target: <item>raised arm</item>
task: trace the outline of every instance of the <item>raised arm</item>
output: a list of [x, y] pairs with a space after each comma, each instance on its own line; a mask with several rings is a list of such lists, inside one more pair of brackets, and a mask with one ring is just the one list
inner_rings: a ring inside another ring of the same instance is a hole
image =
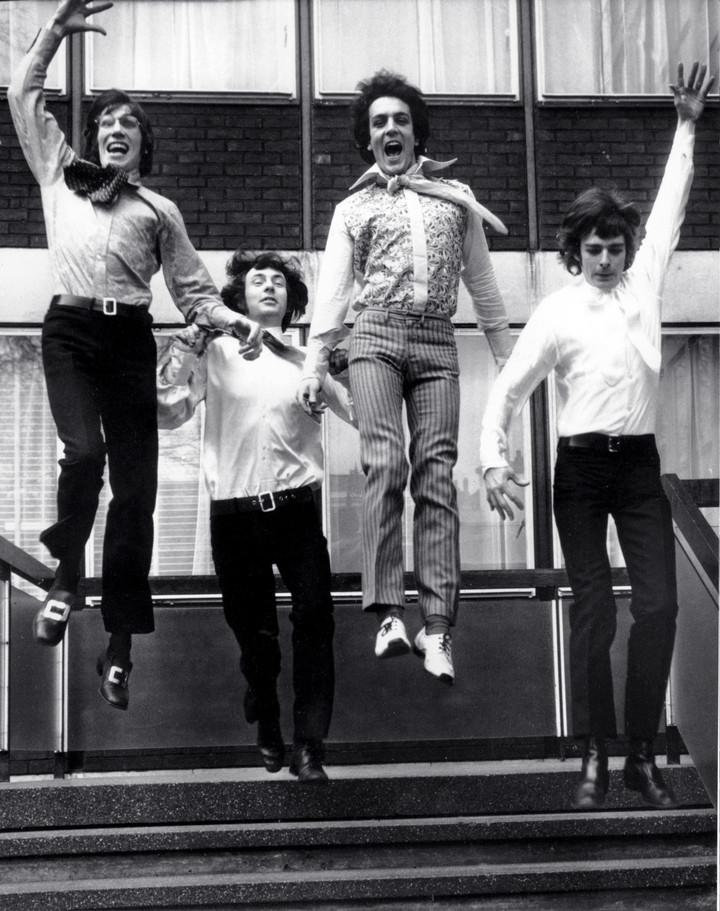
[[8, 93], [8, 100], [15, 128], [26, 159], [38, 183], [43, 186], [53, 183], [75, 156], [53, 116], [45, 109], [44, 86], [48, 66], [65, 36], [77, 32], [94, 31], [106, 34], [103, 28], [87, 22], [87, 17], [112, 7], [112, 2], [91, 3], [86, 0], [62, 0], [54, 14], [31, 48], [21, 61], [13, 74]]

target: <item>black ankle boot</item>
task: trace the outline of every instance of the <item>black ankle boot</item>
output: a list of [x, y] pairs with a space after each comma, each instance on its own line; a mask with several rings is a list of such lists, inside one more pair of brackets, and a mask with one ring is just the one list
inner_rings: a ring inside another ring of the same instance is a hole
[[669, 809], [677, 806], [677, 801], [663, 779], [654, 759], [654, 745], [652, 740], [631, 740], [629, 754], [626, 760], [624, 770], [624, 780], [627, 788], [640, 793], [645, 802], [651, 806], [662, 809]]
[[571, 799], [571, 805], [574, 809], [586, 811], [599, 809], [604, 805], [609, 783], [607, 747], [604, 738], [592, 736], [585, 738], [585, 743], [580, 776], [575, 786]]

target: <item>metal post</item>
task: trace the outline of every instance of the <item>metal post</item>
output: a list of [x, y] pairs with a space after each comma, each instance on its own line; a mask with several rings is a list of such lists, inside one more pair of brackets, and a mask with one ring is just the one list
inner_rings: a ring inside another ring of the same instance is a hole
[[9, 781], [10, 719], [10, 622], [11, 600], [11, 573], [9, 565], [4, 562], [0, 562], [0, 781]]

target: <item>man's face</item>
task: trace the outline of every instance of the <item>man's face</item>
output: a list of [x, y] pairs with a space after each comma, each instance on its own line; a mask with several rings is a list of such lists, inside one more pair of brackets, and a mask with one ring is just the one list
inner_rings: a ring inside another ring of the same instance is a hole
[[137, 118], [132, 114], [128, 105], [122, 105], [105, 109], [98, 118], [98, 149], [100, 162], [103, 166], [111, 164], [127, 172], [131, 172], [139, 167], [142, 149], [142, 135]]
[[416, 161], [415, 149], [416, 143], [410, 109], [408, 105], [400, 99], [392, 97], [381, 97], [372, 102], [369, 109], [370, 149], [373, 153], [376, 163], [385, 174], [394, 175], [405, 173]]
[[582, 238], [580, 246], [582, 272], [588, 283], [604, 291], [609, 291], [615, 288], [620, 283], [625, 266], [626, 256], [626, 245], [624, 237], [621, 235], [610, 238], [601, 238], [594, 231]]
[[280, 327], [286, 312], [288, 296], [286, 279], [282, 272], [272, 268], [259, 269], [251, 268], [245, 278], [245, 301], [249, 318], [256, 321], [261, 327]]

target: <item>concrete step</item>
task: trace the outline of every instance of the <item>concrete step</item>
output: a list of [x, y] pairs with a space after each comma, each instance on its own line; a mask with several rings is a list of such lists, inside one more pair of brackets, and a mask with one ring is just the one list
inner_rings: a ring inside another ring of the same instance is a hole
[[[0, 786], [0, 905], [1, 911], [164, 908], [179, 911], [241, 907], [282, 911], [349, 909], [351, 904], [392, 902], [394, 911], [413, 911], [418, 902], [432, 902], [434, 911], [492, 896], [521, 900], [534, 896], [602, 891], [622, 896], [664, 890], [678, 898], [674, 907], [693, 908], [684, 898], [705, 902], [715, 883], [715, 816], [691, 763], [663, 770], [683, 804], [678, 810], [660, 812], [638, 808], [637, 798], [622, 787], [620, 760], [611, 760], [611, 799], [606, 810], [595, 814], [567, 812], [567, 796], [578, 769], [556, 761], [433, 764], [334, 768], [328, 786], [301, 786], [284, 771], [275, 776], [254, 769], [72, 778], [64, 781], [16, 781]], [[623, 911], [652, 905], [621, 904]]]
[[[597, 859], [557, 856], [552, 852], [527, 858], [485, 857], [484, 852], [462, 852], [467, 855], [448, 865], [426, 864], [427, 856], [409, 861], [403, 852], [393, 853], [396, 863], [382, 867], [369, 860], [374, 851], [362, 852], [367, 863], [353, 864], [350, 857], [310, 857], [305, 849], [290, 861], [285, 851], [263, 859], [240, 857], [236, 852], [183, 856], [147, 855], [139, 866], [136, 854], [123, 863], [124, 855], [101, 858], [103, 862], [82, 867], [72, 864], [46, 864], [41, 871], [19, 865], [10, 873], [8, 860], [3, 863], [0, 905], [6, 911], [125, 908], [160, 908], [215, 907], [224, 903], [257, 907], [257, 903], [282, 904], [359, 901], [531, 893], [655, 888], [675, 889], [711, 887], [715, 880], [715, 852], [707, 845], [701, 853], [686, 852], [659, 856], [634, 856], [620, 850]], [[677, 907], [683, 907], [679, 890]]]
[[108, 826], [91, 828], [37, 830], [0, 833], [0, 858], [166, 851], [232, 850], [268, 848], [403, 844], [522, 840], [533, 839], [637, 837], [714, 834], [718, 819], [713, 809], [695, 808], [662, 813], [652, 810], [613, 812], [540, 814], [469, 817], [399, 819], [217, 824], [191, 824], [168, 826]]
[[[525, 760], [497, 762], [437, 763], [328, 767], [331, 780], [327, 786], [302, 786], [285, 770], [272, 776], [259, 769], [206, 770], [165, 773], [126, 773], [121, 776], [79, 776], [61, 780], [16, 780], [0, 785], [0, 831], [119, 826], [205, 824], [244, 822], [322, 820], [354, 820], [549, 813], [567, 811], [569, 797], [580, 763], [554, 760]], [[665, 767], [662, 758], [657, 761], [683, 808], [708, 807], [708, 797], [692, 763], [688, 759], [678, 766]], [[606, 810], [641, 810], [641, 798], [622, 785], [622, 759], [610, 760], [610, 787]]]

